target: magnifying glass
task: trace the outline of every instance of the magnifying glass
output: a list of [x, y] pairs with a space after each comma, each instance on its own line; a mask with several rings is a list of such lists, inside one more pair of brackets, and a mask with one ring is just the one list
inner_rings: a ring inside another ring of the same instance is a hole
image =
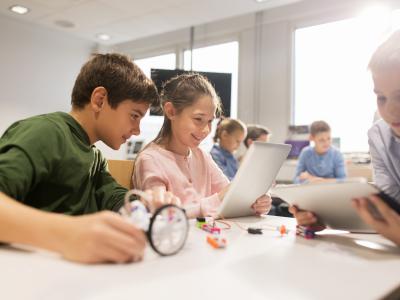
[[124, 205], [119, 212], [132, 223], [145, 231], [149, 242], [154, 251], [163, 256], [173, 255], [180, 251], [184, 245], [186, 241], [189, 229], [189, 223], [185, 211], [181, 208], [173, 204], [164, 205], [155, 210], [153, 214], [149, 213], [147, 209], [141, 201], [137, 200], [130, 202], [130, 197], [133, 195], [138, 195], [146, 201], [151, 201], [150, 196], [142, 191], [136, 189], [126, 192]]

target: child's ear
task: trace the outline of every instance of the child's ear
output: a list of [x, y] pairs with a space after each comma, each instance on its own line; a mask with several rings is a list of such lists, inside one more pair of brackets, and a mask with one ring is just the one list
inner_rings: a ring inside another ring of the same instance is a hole
[[226, 138], [229, 134], [226, 130], [222, 130], [220, 135], [222, 139], [223, 138]]
[[91, 95], [90, 103], [93, 110], [96, 113], [101, 111], [108, 100], [108, 96], [107, 91], [104, 87], [96, 87], [93, 91]]
[[170, 102], [166, 102], [164, 105], [164, 112], [168, 119], [173, 119], [176, 115], [176, 110], [172, 103]]

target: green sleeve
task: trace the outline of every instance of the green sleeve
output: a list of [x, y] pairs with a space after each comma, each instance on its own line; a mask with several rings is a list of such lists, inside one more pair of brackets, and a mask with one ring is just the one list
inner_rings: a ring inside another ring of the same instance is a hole
[[97, 182], [96, 183], [96, 196], [98, 207], [103, 210], [104, 209], [116, 211], [120, 209], [123, 204], [125, 195], [128, 190], [117, 183], [111, 175], [108, 170], [107, 160], [100, 155], [100, 170]]
[[59, 131], [54, 130], [54, 124], [50, 122], [45, 122], [32, 124], [21, 122], [13, 125], [7, 130], [0, 140], [0, 190], [6, 194], [24, 203], [27, 196], [36, 186], [39, 183], [50, 176], [57, 166], [59, 158], [63, 156], [63, 138]]

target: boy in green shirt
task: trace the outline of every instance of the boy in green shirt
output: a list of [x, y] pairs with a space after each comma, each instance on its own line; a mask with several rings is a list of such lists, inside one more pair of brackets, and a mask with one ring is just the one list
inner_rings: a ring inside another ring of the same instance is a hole
[[[82, 262], [100, 262], [107, 261], [122, 262], [142, 259], [146, 239], [141, 232], [111, 212], [100, 213], [82, 217], [72, 217], [67, 215], [79, 215], [106, 210], [118, 211], [122, 205], [126, 189], [117, 184], [108, 171], [107, 163], [93, 143], [101, 141], [116, 150], [132, 135], [138, 135], [140, 122], [150, 105], [158, 105], [158, 97], [156, 87], [135, 64], [126, 57], [118, 54], [97, 54], [83, 66], [76, 80], [72, 93], [72, 110], [69, 114], [60, 112], [32, 117], [15, 123], [8, 128], [0, 140], [0, 241], [26, 243], [60, 252], [66, 258]], [[56, 215], [29, 208], [15, 202], [14, 200], [43, 211], [64, 213], [65, 215]]]

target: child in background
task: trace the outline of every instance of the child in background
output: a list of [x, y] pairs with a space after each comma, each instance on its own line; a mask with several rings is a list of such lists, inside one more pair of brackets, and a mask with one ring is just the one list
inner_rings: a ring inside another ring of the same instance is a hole
[[[110, 262], [124, 262], [141, 260], [145, 246], [145, 238], [143, 232], [127, 222], [114, 212], [97, 212], [103, 210], [111, 210], [118, 211], [123, 204], [126, 189], [119, 185], [108, 172], [107, 162], [93, 144], [100, 140], [113, 149], [117, 149], [133, 134], [137, 136], [140, 132], [139, 123], [151, 105], [159, 104], [156, 87], [129, 58], [118, 54], [96, 54], [82, 67], [72, 91], [72, 109], [70, 113], [58, 112], [33, 117], [16, 122], [8, 128], [0, 140], [0, 241], [12, 243], [24, 243], [58, 252], [66, 259], [87, 263]], [[93, 213], [89, 216], [72, 217], [68, 215], [79, 215]], [[56, 212], [65, 214], [54, 214], [49, 212]]]
[[241, 143], [244, 139], [246, 132], [245, 126], [240, 120], [236, 120], [231, 118], [224, 118], [218, 123], [215, 135], [213, 139], [215, 143], [212, 148], [210, 152], [213, 159], [229, 180], [233, 179], [238, 169], [238, 160], [234, 157], [233, 153], [238, 149]]
[[[372, 74], [374, 85], [374, 91], [377, 96], [377, 104], [379, 113], [383, 119], [376, 122], [368, 132], [370, 150], [374, 172], [374, 177], [376, 186], [381, 189], [400, 203], [400, 31], [397, 31], [375, 51], [369, 63], [369, 68]], [[400, 246], [400, 216], [395, 211], [385, 204], [383, 200], [375, 195], [371, 195], [369, 198], [353, 199], [353, 205], [363, 220], [379, 233]], [[317, 218], [312, 212], [302, 211], [293, 206], [290, 209], [296, 218], [299, 225], [312, 225], [317, 223]], [[382, 219], [375, 218], [368, 207], [370, 202], [373, 204], [381, 214]]]
[[269, 138], [270, 132], [266, 127], [259, 125], [248, 125], [247, 128], [247, 134], [244, 140], [244, 144], [246, 148], [249, 148], [251, 144], [255, 141], [266, 142], [268, 142]]
[[335, 181], [338, 179], [344, 179], [346, 176], [344, 161], [343, 157], [339, 150], [338, 150], [331, 145], [331, 130], [328, 124], [323, 121], [314, 121], [310, 127], [310, 140], [314, 142], [315, 146], [308, 146], [302, 150], [299, 157], [294, 180], [295, 183], [321, 182], [324, 181]]
[[[212, 122], [220, 109], [220, 101], [213, 87], [206, 78], [198, 74], [187, 74], [175, 77], [165, 84], [161, 96], [164, 115], [164, 123], [157, 137], [139, 154], [135, 164], [133, 183], [136, 188], [145, 189], [162, 186], [180, 198], [187, 213], [190, 218], [210, 215], [214, 217], [229, 185], [229, 181], [209, 155], [199, 148], [200, 143], [210, 134]], [[265, 195], [256, 200], [252, 206], [256, 214], [263, 214], [269, 211], [271, 204], [271, 198]]]

